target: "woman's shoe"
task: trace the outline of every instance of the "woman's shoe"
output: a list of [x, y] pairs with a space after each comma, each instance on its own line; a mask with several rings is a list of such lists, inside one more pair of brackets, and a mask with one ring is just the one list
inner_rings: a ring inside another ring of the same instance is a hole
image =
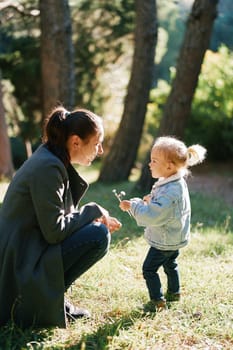
[[70, 321], [74, 321], [79, 318], [90, 318], [91, 316], [90, 312], [87, 309], [79, 308], [75, 306], [70, 302], [67, 300], [65, 300], [65, 310], [66, 316], [69, 322]]

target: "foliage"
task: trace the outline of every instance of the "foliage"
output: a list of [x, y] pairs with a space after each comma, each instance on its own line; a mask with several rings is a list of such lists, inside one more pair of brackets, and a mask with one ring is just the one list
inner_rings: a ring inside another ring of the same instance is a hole
[[[111, 2], [105, 1], [89, 1], [85, 0], [77, 2], [70, 1], [72, 7], [73, 29], [73, 40], [75, 48], [75, 63], [77, 80], [76, 105], [80, 105], [94, 110], [102, 115], [103, 104], [109, 96], [109, 88], [101, 78], [106, 71], [110, 72], [111, 66], [124, 52], [128, 51], [128, 44], [132, 46], [132, 40], [126, 36], [133, 31], [134, 19], [134, 0], [127, 1], [123, 0]], [[10, 80], [14, 88], [14, 95], [23, 113], [24, 119], [20, 125], [22, 138], [38, 139], [40, 130], [41, 100], [41, 94], [40, 59], [40, 42], [39, 37], [40, 33], [38, 11], [38, 1], [26, 1], [26, 0], [4, 9], [1, 14], [0, 45], [0, 68], [3, 73], [3, 78]]]
[[233, 34], [233, 5], [232, 0], [219, 0], [218, 13], [218, 15], [215, 21], [213, 29], [212, 39], [210, 45], [210, 49], [216, 51], [217, 51], [220, 46], [224, 44], [225, 45], [230, 49], [232, 50], [233, 46], [233, 40], [232, 42]]
[[[107, 110], [106, 120], [109, 114], [109, 123], [112, 133], [116, 130], [123, 106], [125, 91], [127, 85], [133, 46], [132, 36], [134, 25], [134, 0], [115, 0], [110, 2], [106, 0], [83, 0], [79, 1], [69, 0], [72, 11], [73, 29], [73, 40], [75, 48], [75, 62], [77, 82], [76, 97], [76, 104], [85, 106], [101, 114]], [[30, 138], [35, 143], [38, 139], [41, 128], [40, 121], [41, 110], [40, 105], [41, 91], [39, 49], [40, 51], [38, 0], [21, 0], [16, 2], [12, 1], [12, 6], [1, 9], [0, 14], [1, 27], [0, 32], [0, 67], [4, 79], [9, 80], [14, 88], [13, 94], [23, 114], [23, 120], [18, 124], [21, 139]], [[186, 18], [192, 4], [193, 0], [170, 1], [158, 0], [159, 36], [156, 51], [156, 61], [154, 86], [161, 90], [161, 79], [170, 80], [169, 69], [176, 64], [176, 59], [185, 27]], [[198, 140], [206, 142], [207, 147], [213, 150], [211, 157], [223, 159], [232, 155], [232, 127], [229, 109], [215, 108], [214, 115], [221, 110], [221, 120], [217, 120], [212, 114], [211, 102], [220, 99], [212, 94], [206, 103], [194, 103], [194, 110], [195, 118], [191, 117], [190, 122], [191, 131], [187, 131], [187, 140]], [[232, 48], [232, 0], [219, 0], [219, 14], [215, 21], [211, 45], [212, 49], [217, 50], [221, 43], [225, 43], [227, 47]], [[153, 96], [155, 90], [152, 91], [152, 99], [158, 102], [153, 112], [152, 103], [149, 104], [148, 123], [145, 127], [146, 133], [143, 137], [139, 157], [149, 143], [151, 139], [156, 133], [166, 95], [163, 87], [160, 96]], [[218, 138], [221, 147], [216, 150], [212, 147], [217, 134], [220, 129], [222, 134]], [[207, 113], [211, 113], [208, 118], [201, 118]], [[232, 77], [226, 73], [225, 80]], [[223, 68], [226, 70], [227, 65], [225, 61]], [[109, 97], [115, 98], [113, 102]]]
[[[34, 142], [38, 140], [40, 125], [40, 118], [37, 117], [40, 115], [40, 91], [41, 87], [40, 78], [40, 60], [38, 60], [39, 54], [38, 25], [38, 13], [35, 9], [35, 1], [21, 1], [21, 4], [15, 4], [1, 11], [0, 17], [2, 25], [0, 32], [0, 68], [3, 77], [8, 83], [5, 82], [4, 89], [4, 105], [9, 127], [9, 135], [14, 136], [20, 136], [23, 140], [28, 139]], [[13, 106], [10, 105], [13, 101]]]
[[151, 90], [150, 95], [150, 97], [147, 109], [147, 131], [150, 133], [155, 134], [157, 129], [159, 128], [160, 122], [162, 117], [163, 107], [165, 103], [167, 97], [170, 91], [170, 85], [164, 80], [159, 80], [156, 88]]
[[[200, 143], [204, 145], [208, 151], [208, 158], [214, 160], [222, 160], [231, 159], [233, 152], [233, 104], [232, 100], [233, 82], [233, 60], [232, 52], [223, 45], [217, 53], [208, 50], [203, 63], [202, 70], [199, 79], [198, 86], [192, 104], [192, 111], [185, 132], [185, 140], [187, 144]], [[145, 131], [155, 137], [157, 132], [170, 87], [165, 81], [159, 81], [157, 87], [151, 91], [150, 103], [148, 104], [148, 108]], [[175, 74], [172, 68], [170, 73]]]
[[145, 158], [145, 154], [150, 150], [152, 143], [155, 138], [157, 134], [162, 116], [163, 108], [167, 97], [170, 90], [170, 85], [164, 80], [158, 80], [156, 88], [151, 89], [150, 94], [149, 101], [147, 105], [147, 109], [143, 133], [140, 144], [137, 157], [137, 162], [142, 163]]
[[[115, 185], [103, 185], [96, 183], [92, 183], [84, 201], [94, 200], [106, 207], [113, 215], [117, 215], [123, 224], [122, 230], [112, 235], [112, 245], [109, 253], [74, 284], [67, 297], [79, 305], [89, 308], [93, 316], [91, 320], [86, 321], [81, 319], [64, 329], [21, 330], [11, 325], [0, 329], [0, 348], [6, 350], [31, 349], [40, 350], [44, 349], [57, 350], [67, 349], [74, 350], [111, 350], [124, 349], [131, 350], [160, 349], [173, 350], [184, 349], [191, 350], [195, 349], [228, 350], [232, 349], [233, 341], [232, 323], [233, 319], [232, 290], [233, 246], [233, 227], [232, 216], [229, 220], [225, 219], [232, 215], [232, 208], [227, 206], [215, 198], [209, 198], [197, 193], [191, 193], [191, 197], [194, 216], [192, 222], [192, 238], [190, 244], [182, 250], [178, 261], [181, 275], [182, 289], [182, 297], [179, 303], [171, 303], [167, 311], [156, 313], [147, 313], [143, 312], [143, 306], [148, 300], [148, 295], [142, 275], [141, 268], [148, 246], [143, 237], [143, 230], [127, 214], [120, 211], [117, 200], [111, 192]], [[117, 183], [117, 190], [126, 190], [126, 197], [139, 194], [133, 192], [134, 182]], [[166, 284], [165, 276], [161, 268], [160, 273], [164, 288]]]
[[38, 29], [39, 25], [38, 16], [32, 15], [33, 11], [33, 0], [22, 2], [21, 7], [13, 6], [5, 9], [1, 14], [1, 18], [2, 26], [0, 32], [0, 67], [4, 78], [10, 80], [15, 88], [14, 94], [20, 105], [24, 114], [29, 115], [31, 111], [39, 109], [40, 103], [40, 60], [37, 59], [40, 56], [39, 47], [40, 46]]
[[156, 71], [156, 79], [170, 81], [170, 73], [169, 71], [170, 67], [176, 66], [176, 62], [183, 36], [185, 28], [185, 23], [190, 7], [183, 1], [170, 1], [158, 0], [158, 18], [159, 24], [158, 41], [158, 45], [156, 49], [156, 64], [157, 62]]
[[[14, 87], [14, 95], [23, 113], [25, 120], [28, 124], [34, 125], [35, 116], [40, 109], [40, 62], [38, 59], [39, 51], [38, 42], [32, 37], [23, 37], [25, 36], [15, 39], [8, 37], [7, 39], [8, 43], [8, 47], [5, 46], [6, 52], [0, 55], [0, 66], [3, 73], [3, 78], [10, 80]], [[24, 50], [20, 49], [24, 46]], [[30, 112], [34, 110], [34, 113]], [[34, 129], [34, 135], [36, 132]]]
[[192, 107], [192, 114], [187, 127], [186, 136], [189, 143], [200, 142], [204, 144], [208, 150], [208, 155], [210, 159], [221, 160], [230, 159], [233, 155], [233, 104], [232, 100], [233, 82], [233, 54], [226, 47], [222, 46], [217, 53], [207, 52], [203, 65]]
[[15, 89], [10, 80], [2, 80], [3, 101], [8, 129], [8, 135], [10, 138], [13, 162], [15, 168], [17, 169], [23, 162], [27, 157], [25, 147], [25, 143], [28, 139], [33, 142], [33, 147], [37, 146], [40, 135], [39, 134], [40, 129], [38, 126], [40, 119], [36, 114], [28, 116], [24, 114], [17, 101], [14, 94], [14, 89]]
[[74, 35], [75, 57], [76, 74], [78, 83], [77, 86], [77, 98], [78, 104], [84, 105], [102, 114], [103, 110], [102, 104], [109, 98], [109, 89], [101, 79], [106, 71], [113, 68], [116, 62], [126, 51], [126, 47], [132, 44], [128, 35], [132, 33], [134, 26], [134, 2], [131, 0], [112, 1], [110, 4], [108, 0], [100, 1], [96, 1], [83, 0], [80, 4], [73, 7], [73, 14], [74, 22], [73, 27]]

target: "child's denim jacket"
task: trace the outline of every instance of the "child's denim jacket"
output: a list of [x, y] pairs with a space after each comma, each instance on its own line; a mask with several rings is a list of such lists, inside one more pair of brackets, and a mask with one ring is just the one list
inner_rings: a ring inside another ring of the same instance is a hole
[[162, 178], [157, 181], [152, 188], [150, 201], [147, 203], [139, 198], [135, 198], [131, 199], [131, 212], [139, 226], [145, 226], [145, 238], [151, 246], [161, 250], [176, 250], [188, 244], [190, 229], [190, 221], [191, 211], [189, 194], [186, 182], [183, 177], [183, 173], [178, 173], [165, 179]]

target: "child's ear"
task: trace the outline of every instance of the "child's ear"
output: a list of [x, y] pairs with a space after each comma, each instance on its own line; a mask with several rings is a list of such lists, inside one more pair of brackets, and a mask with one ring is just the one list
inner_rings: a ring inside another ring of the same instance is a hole
[[172, 162], [168, 161], [167, 164], [167, 169], [170, 170], [171, 170], [172, 166]]
[[175, 170], [175, 168], [176, 168], [174, 163], [170, 161], [168, 161], [167, 168], [169, 170]]

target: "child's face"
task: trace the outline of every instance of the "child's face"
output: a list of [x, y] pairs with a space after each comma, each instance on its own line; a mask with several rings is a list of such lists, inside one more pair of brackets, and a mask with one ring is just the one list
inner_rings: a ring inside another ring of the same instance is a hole
[[158, 178], [162, 177], [166, 178], [176, 173], [178, 171], [177, 170], [174, 164], [170, 160], [166, 159], [163, 153], [164, 152], [158, 151], [155, 146], [155, 148], [152, 148], [151, 155], [151, 163], [150, 161], [149, 166], [153, 178]]

